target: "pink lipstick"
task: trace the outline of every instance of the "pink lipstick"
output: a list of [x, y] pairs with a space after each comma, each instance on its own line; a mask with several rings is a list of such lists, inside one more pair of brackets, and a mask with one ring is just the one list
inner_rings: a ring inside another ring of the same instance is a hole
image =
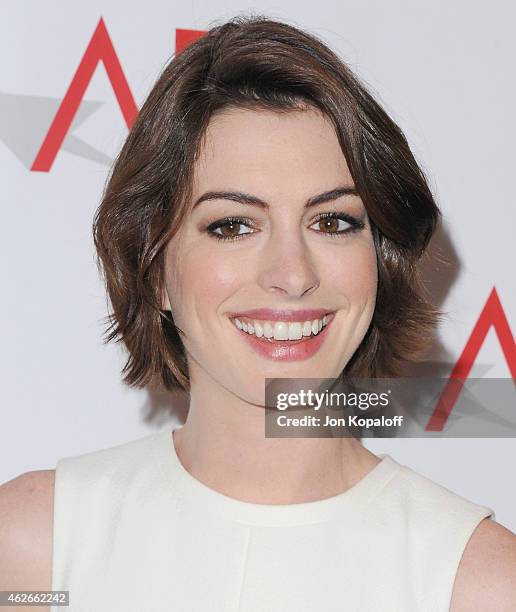
[[272, 338], [260, 337], [237, 328], [236, 324], [232, 322], [235, 332], [241, 335], [248, 346], [261, 356], [267, 359], [277, 361], [299, 361], [308, 359], [314, 356], [321, 347], [328, 333], [328, 329], [334, 318], [334, 311], [319, 309], [292, 311], [285, 311], [265, 309], [260, 309], [231, 314], [231, 318], [243, 317], [256, 320], [295, 322], [306, 321], [316, 319], [322, 319], [326, 314], [328, 321], [325, 326], [315, 335], [306, 336], [298, 340], [276, 340]]

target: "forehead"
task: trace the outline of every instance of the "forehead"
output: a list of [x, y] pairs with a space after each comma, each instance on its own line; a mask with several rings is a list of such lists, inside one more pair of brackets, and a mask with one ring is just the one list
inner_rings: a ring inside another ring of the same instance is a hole
[[329, 120], [315, 109], [290, 111], [281, 113], [265, 110], [233, 109], [226, 109], [212, 117], [207, 129], [194, 172], [194, 184], [197, 190], [208, 188], [228, 188], [257, 189], [264, 195], [284, 189], [290, 193], [294, 190], [301, 194], [323, 188], [333, 188], [338, 183], [353, 181], [333, 127]]

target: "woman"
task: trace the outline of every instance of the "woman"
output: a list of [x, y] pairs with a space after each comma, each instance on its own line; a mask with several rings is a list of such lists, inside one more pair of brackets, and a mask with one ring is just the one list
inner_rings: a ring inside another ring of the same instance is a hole
[[170, 62], [151, 92], [118, 157], [95, 219], [94, 235], [112, 308], [107, 340], [122, 339], [130, 355], [123, 372], [126, 384], [141, 387], [158, 377], [166, 388], [189, 391], [187, 423], [113, 448], [59, 460], [56, 471], [30, 472], [2, 486], [2, 589], [69, 589], [71, 610], [287, 611], [316, 610], [426, 611], [515, 610], [516, 545], [513, 533], [493, 521], [493, 511], [463, 498], [384, 455], [377, 458], [354, 438], [264, 438], [264, 378], [390, 377], [427, 346], [438, 315], [423, 292], [416, 267], [439, 220], [439, 210], [401, 132], [348, 69], [323, 43], [294, 27], [260, 17], [236, 19], [214, 29]]

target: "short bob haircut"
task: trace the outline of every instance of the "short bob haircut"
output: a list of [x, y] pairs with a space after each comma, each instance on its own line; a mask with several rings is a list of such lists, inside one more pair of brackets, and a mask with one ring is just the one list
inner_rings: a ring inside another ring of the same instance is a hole
[[398, 376], [404, 363], [415, 361], [429, 344], [441, 313], [431, 304], [416, 267], [441, 217], [423, 173], [411, 152], [404, 135], [344, 62], [319, 39], [293, 26], [260, 15], [238, 16], [214, 28], [169, 61], [151, 90], [111, 170], [93, 225], [93, 237], [111, 306], [104, 341], [122, 341], [130, 354], [121, 372], [124, 383], [137, 388], [156, 381], [169, 390], [190, 388], [185, 349], [171, 313], [160, 309], [164, 278], [164, 250], [171, 237], [178, 231], [190, 208], [193, 169], [209, 122], [214, 113], [228, 107], [285, 112], [311, 107], [320, 110], [332, 123], [359, 194], [369, 215], [378, 262], [378, 290], [373, 318], [364, 338], [342, 373], [343, 377], [371, 378]]

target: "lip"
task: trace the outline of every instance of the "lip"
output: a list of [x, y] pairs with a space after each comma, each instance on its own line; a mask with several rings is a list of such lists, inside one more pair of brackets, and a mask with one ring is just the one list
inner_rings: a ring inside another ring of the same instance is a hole
[[245, 317], [258, 320], [269, 320], [291, 322], [302, 322], [315, 319], [320, 319], [335, 312], [335, 311], [327, 309], [315, 309], [285, 310], [261, 308], [244, 311], [228, 313], [230, 318]]
[[[240, 334], [243, 338], [254, 351], [262, 357], [274, 361], [300, 361], [308, 359], [314, 356], [320, 349], [325, 339], [334, 318], [334, 313], [328, 313], [328, 311], [318, 311], [329, 315], [329, 320], [325, 327], [315, 336], [304, 337], [296, 341], [278, 341], [270, 342], [238, 329], [234, 323], [231, 324], [236, 333]], [[296, 314], [299, 312], [315, 312], [313, 311], [297, 311]], [[243, 312], [240, 316], [246, 316]], [[319, 318], [317, 315], [312, 318]], [[296, 321], [299, 319], [292, 319]]]

